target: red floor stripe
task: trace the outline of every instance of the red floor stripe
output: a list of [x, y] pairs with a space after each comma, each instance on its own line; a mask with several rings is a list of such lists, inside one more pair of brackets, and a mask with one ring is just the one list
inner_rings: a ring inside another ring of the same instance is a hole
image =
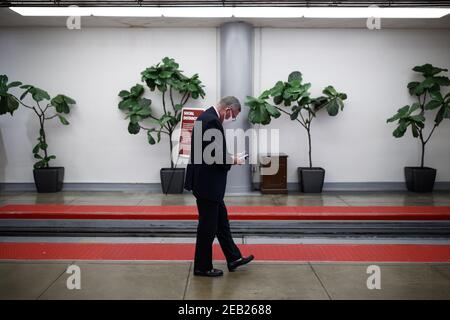
[[[281, 244], [277, 245], [263, 244], [256, 244], [252, 245], [238, 245], [244, 255], [254, 254], [258, 261], [297, 261], [326, 262], [450, 262], [450, 245], [443, 245], [373, 244], [349, 245], [345, 244], [297, 244]], [[0, 243], [0, 259], [5, 260], [175, 260], [192, 260], [194, 253], [194, 244], [132, 244], [68, 243]], [[214, 245], [214, 260], [225, 260], [219, 246]]]
[[[450, 220], [450, 206], [319, 206], [230, 206], [228, 208], [230, 220]], [[193, 220], [198, 219], [196, 206], [115, 206], [93, 205], [56, 205], [5, 205], [0, 207], [0, 219], [95, 219], [130, 220]]]

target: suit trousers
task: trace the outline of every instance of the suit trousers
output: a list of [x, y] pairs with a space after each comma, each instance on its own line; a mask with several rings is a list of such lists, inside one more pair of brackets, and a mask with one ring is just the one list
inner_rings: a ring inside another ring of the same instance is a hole
[[197, 205], [199, 216], [197, 231], [194, 266], [194, 270], [205, 271], [211, 270], [213, 268], [212, 259], [212, 247], [215, 236], [217, 236], [219, 243], [228, 263], [235, 261], [242, 257], [240, 250], [234, 242], [231, 233], [226, 206], [223, 201], [214, 201], [197, 198]]

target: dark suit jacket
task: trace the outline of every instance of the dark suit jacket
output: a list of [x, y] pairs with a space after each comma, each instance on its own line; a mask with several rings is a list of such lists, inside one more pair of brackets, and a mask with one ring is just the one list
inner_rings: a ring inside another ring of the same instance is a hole
[[[222, 201], [224, 197], [227, 179], [227, 174], [231, 167], [230, 161], [230, 156], [227, 152], [224, 130], [214, 107], [210, 107], [199, 116], [196, 121], [201, 121], [202, 127], [201, 138], [207, 129], [217, 129], [222, 133], [222, 137], [221, 141], [195, 141], [195, 132], [196, 126], [194, 126], [191, 139], [191, 151], [190, 162], [186, 168], [185, 190], [192, 190], [195, 197], [199, 199], [203, 199], [215, 201]], [[206, 163], [202, 156], [201, 159], [194, 159], [195, 155], [195, 146], [200, 143], [202, 144], [202, 155], [206, 147], [212, 143], [215, 143], [215, 152], [219, 152], [218, 154], [223, 156], [222, 160], [210, 164]]]

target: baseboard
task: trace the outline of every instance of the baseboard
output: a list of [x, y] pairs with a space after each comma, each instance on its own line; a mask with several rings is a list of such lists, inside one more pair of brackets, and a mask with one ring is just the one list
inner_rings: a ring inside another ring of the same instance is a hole
[[[134, 192], [138, 192], [161, 193], [161, 183], [64, 183], [63, 187], [63, 191], [115, 191]], [[0, 191], [7, 192], [32, 191], [36, 191], [34, 183], [0, 183]]]
[[[325, 191], [376, 191], [407, 191], [406, 186], [404, 182], [325, 182], [323, 189]], [[450, 191], [450, 182], [436, 182], [434, 189], [438, 191]], [[288, 183], [288, 191], [299, 191], [299, 183]]]
[[[161, 193], [161, 187], [160, 183], [65, 183], [62, 191], [113, 191], [136, 192]], [[326, 182], [324, 185], [324, 191], [375, 191], [406, 191], [405, 182]], [[0, 192], [31, 192], [36, 191], [34, 183], [0, 183]], [[254, 193], [248, 186], [233, 186], [227, 188], [227, 194], [240, 194], [242, 195]], [[450, 182], [436, 182], [435, 187], [435, 191], [450, 191]], [[298, 183], [288, 183], [288, 192], [298, 192], [299, 188]], [[186, 191], [184, 193], [190, 193]]]

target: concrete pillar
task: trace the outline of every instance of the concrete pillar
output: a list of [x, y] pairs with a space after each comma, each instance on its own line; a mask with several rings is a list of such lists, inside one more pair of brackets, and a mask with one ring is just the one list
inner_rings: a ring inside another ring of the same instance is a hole
[[[250, 126], [248, 122], [248, 108], [244, 104], [246, 96], [253, 94], [253, 59], [254, 55], [253, 51], [254, 37], [254, 33], [253, 26], [243, 22], [231, 22], [220, 25], [220, 82], [221, 86], [220, 91], [221, 97], [230, 96], [235, 96], [241, 101], [242, 110], [236, 121], [225, 125], [224, 129], [231, 128], [247, 130]], [[251, 189], [251, 180], [250, 165], [243, 165], [241, 166], [233, 166], [228, 175], [227, 192], [232, 193], [249, 192]], [[248, 142], [245, 149], [248, 153]]]

